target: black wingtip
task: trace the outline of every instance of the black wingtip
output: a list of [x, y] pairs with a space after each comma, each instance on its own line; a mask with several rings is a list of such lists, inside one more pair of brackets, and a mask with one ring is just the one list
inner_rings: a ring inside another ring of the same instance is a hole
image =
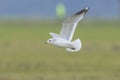
[[76, 15], [82, 14], [82, 13], [86, 14], [89, 9], [89, 7], [87, 7], [83, 9], [75, 14]]

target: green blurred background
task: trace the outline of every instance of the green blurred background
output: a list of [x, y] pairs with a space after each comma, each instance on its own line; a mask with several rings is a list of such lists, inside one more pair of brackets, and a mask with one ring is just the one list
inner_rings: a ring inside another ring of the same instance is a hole
[[[86, 0], [79, 4], [82, 6], [76, 5], [79, 0], [76, 0], [76, 2], [71, 2], [73, 1], [67, 2], [66, 0], [62, 0], [63, 4], [65, 4], [66, 8], [66, 14], [64, 17], [71, 15], [76, 11], [77, 11], [86, 5], [91, 7], [90, 11], [87, 14], [83, 20], [79, 23], [77, 28], [75, 32], [73, 40], [77, 38], [80, 38], [82, 42], [82, 46], [81, 51], [74, 53], [67, 52], [64, 48], [61, 48], [53, 46], [48, 44], [44, 44], [45, 41], [50, 38], [49, 32], [52, 32], [59, 33], [62, 25], [63, 17], [61, 20], [57, 18], [55, 10], [56, 6], [59, 2], [60, 1], [56, 2], [58, 0], [45, 1], [31, 0], [29, 1], [27, 0], [24, 1], [22, 0], [18, 2], [14, 0], [9, 0], [11, 1], [6, 0], [2, 1], [5, 7], [0, 8], [0, 18], [1, 16], [0, 23], [0, 80], [120, 80], [120, 26], [118, 6], [115, 5], [119, 2], [116, 1], [118, 0], [110, 0], [109, 4], [111, 4], [115, 1], [116, 4], [114, 4], [110, 10], [106, 11], [104, 9], [105, 7], [98, 6], [97, 4], [101, 2], [101, 5], [107, 1], [109, 0], [102, 1], [104, 0], [93, 2], [95, 3]], [[34, 9], [38, 10], [40, 6], [36, 6], [38, 2], [38, 4], [45, 4], [50, 3], [48, 4], [52, 4], [55, 6], [49, 5], [47, 5], [52, 7], [42, 7], [38, 13], [41, 15], [37, 15], [37, 12], [33, 10]], [[50, 12], [53, 16], [46, 14], [44, 16], [40, 13], [46, 13], [45, 9], [43, 8], [52, 9], [53, 12]], [[30, 6], [30, 1], [32, 6], [34, 6], [30, 8], [27, 8], [25, 6], [28, 2]], [[21, 8], [23, 3], [26, 10], [30, 9], [31, 11], [32, 12], [26, 11], [22, 9], [24, 8]], [[66, 5], [73, 5], [73, 7], [68, 9]], [[21, 3], [18, 5], [13, 5], [15, 3]], [[23, 13], [17, 14], [17, 12], [19, 13], [20, 10]], [[12, 5], [15, 7], [10, 8]], [[109, 11], [113, 12], [114, 13], [109, 13]], [[15, 10], [18, 9], [18, 11]], [[36, 14], [32, 14], [35, 13], [36, 12]]]

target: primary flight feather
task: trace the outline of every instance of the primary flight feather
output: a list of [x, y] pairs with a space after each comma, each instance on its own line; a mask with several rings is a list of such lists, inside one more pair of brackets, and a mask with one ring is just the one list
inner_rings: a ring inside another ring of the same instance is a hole
[[59, 47], [63, 47], [66, 48], [67, 51], [74, 52], [79, 51], [81, 47], [81, 43], [80, 39], [77, 39], [73, 41], [71, 41], [74, 34], [74, 32], [77, 26], [78, 22], [82, 20], [82, 19], [89, 9], [88, 7], [84, 9], [83, 9], [72, 16], [68, 18], [64, 21], [62, 29], [60, 33], [61, 34], [51, 33], [49, 34], [54, 38], [49, 39], [46, 43], [50, 43], [51, 44]]

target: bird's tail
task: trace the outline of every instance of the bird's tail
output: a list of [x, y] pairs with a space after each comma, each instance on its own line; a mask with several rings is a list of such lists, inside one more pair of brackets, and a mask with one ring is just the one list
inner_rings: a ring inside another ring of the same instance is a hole
[[80, 50], [81, 48], [81, 43], [80, 39], [77, 39], [73, 41], [70, 43], [74, 46], [70, 48], [66, 48], [67, 51], [72, 52], [76, 52]]

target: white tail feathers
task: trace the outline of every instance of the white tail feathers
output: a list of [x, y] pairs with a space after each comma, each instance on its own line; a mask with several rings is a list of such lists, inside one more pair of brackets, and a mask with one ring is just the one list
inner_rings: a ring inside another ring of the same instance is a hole
[[80, 39], [77, 39], [71, 42], [72, 46], [71, 48], [66, 48], [67, 51], [72, 52], [76, 52], [80, 50], [81, 48], [81, 43]]

